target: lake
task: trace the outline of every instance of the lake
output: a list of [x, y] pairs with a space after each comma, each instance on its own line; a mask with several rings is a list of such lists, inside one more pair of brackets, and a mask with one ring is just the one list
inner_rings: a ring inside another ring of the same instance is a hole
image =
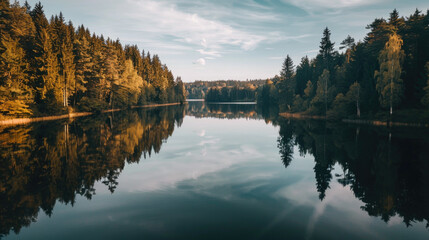
[[277, 117], [276, 109], [261, 109], [255, 104], [207, 104], [190, 101], [187, 105], [125, 111], [66, 120], [0, 128], [0, 236], [4, 239], [259, 239], [429, 239], [429, 133], [426, 129], [400, 128], [392, 129], [341, 124], [333, 122], [292, 120]]

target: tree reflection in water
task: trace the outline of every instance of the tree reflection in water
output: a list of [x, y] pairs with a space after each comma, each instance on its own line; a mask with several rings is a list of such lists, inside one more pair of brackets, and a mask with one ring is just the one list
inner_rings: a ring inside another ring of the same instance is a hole
[[94, 184], [99, 181], [106, 185], [110, 192], [114, 192], [118, 184], [117, 180], [126, 163], [137, 163], [143, 158], [160, 151], [162, 143], [173, 134], [175, 126], [180, 127], [185, 113], [185, 106], [176, 106], [137, 111], [127, 111], [76, 119], [72, 121], [63, 121], [47, 122], [29, 125], [10, 127], [1, 130], [0, 138], [0, 236], [8, 234], [10, 230], [18, 233], [23, 226], [28, 226], [36, 220], [41, 208], [48, 216], [52, 215], [56, 201], [66, 204], [74, 204], [77, 195], [82, 195], [90, 200], [95, 193]]
[[381, 217], [386, 223], [395, 215], [402, 218], [404, 223], [409, 227], [414, 221], [425, 222], [428, 226], [429, 214], [429, 156], [429, 131], [424, 129], [391, 129], [349, 126], [321, 121], [293, 121], [284, 119], [279, 122], [280, 127], [278, 144], [282, 159], [286, 167], [291, 161], [291, 153], [296, 145], [301, 155], [310, 154], [314, 156], [315, 163], [314, 168], [317, 190], [319, 194], [319, 198], [323, 201], [333, 177], [332, 171], [335, 164], [339, 164], [343, 170], [344, 174], [335, 175], [336, 180], [344, 186], [350, 186], [356, 197], [364, 203], [361, 208], [371, 216]]
[[[277, 142], [280, 157], [285, 167], [289, 166], [297, 154], [314, 156], [314, 169], [317, 189], [321, 202], [325, 199], [329, 186], [334, 181], [338, 181], [341, 185], [350, 187], [356, 198], [363, 202], [362, 210], [387, 222], [392, 216], [399, 215], [408, 227], [415, 221], [428, 223], [429, 217], [429, 154], [429, 133], [424, 129], [390, 129], [350, 126], [320, 121], [298, 121], [279, 118], [277, 109], [264, 108], [254, 105], [206, 105], [201, 102], [192, 102], [187, 106], [180, 106], [120, 112], [76, 119], [69, 121], [55, 121], [21, 126], [7, 127], [0, 130], [0, 237], [6, 235], [11, 231], [18, 233], [22, 227], [27, 226], [36, 221], [41, 208], [50, 217], [56, 202], [74, 205], [78, 194], [89, 199], [96, 194], [94, 184], [101, 181], [112, 194], [119, 184], [118, 178], [127, 163], [136, 163], [160, 151], [162, 145], [172, 134], [176, 126], [180, 127], [186, 114], [197, 118], [258, 119], [279, 127], [279, 136]], [[332, 175], [333, 167], [338, 164], [343, 170], [343, 174]]]

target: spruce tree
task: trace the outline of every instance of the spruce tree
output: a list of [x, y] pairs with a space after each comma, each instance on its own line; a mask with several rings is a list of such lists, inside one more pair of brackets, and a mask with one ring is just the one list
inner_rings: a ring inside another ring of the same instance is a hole
[[324, 68], [329, 69], [332, 63], [334, 50], [334, 44], [330, 39], [331, 34], [330, 30], [326, 27], [323, 32], [323, 36], [321, 40], [319, 49], [319, 53], [321, 57], [323, 62], [322, 65]]
[[280, 73], [280, 80], [277, 84], [277, 86], [279, 90], [279, 96], [278, 94], [279, 99], [280, 109], [281, 111], [286, 110], [290, 110], [295, 96], [295, 90], [294, 67], [293, 62], [289, 55], [288, 54], [284, 61], [283, 65], [282, 70]]
[[73, 105], [75, 106], [76, 104], [87, 90], [86, 85], [90, 80], [93, 73], [92, 68], [93, 65], [90, 53], [90, 47], [86, 37], [82, 36], [80, 39], [76, 39], [74, 43], [74, 51], [75, 75], [74, 90]]

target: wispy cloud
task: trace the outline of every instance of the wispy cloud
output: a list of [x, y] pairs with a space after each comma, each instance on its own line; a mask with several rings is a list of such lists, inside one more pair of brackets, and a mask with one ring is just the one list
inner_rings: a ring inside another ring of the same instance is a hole
[[204, 66], [206, 65], [206, 60], [204, 58], [200, 58], [196, 60], [192, 63], [199, 65]]
[[197, 50], [200, 54], [205, 55], [211, 56], [214, 57], [221, 57], [221, 54], [217, 51], [211, 51], [202, 49], [198, 49], [200, 50]]
[[320, 51], [318, 49], [315, 49], [306, 51], [302, 52], [305, 54], [316, 53]]
[[135, 0], [127, 0], [134, 7], [128, 15], [134, 19], [134, 26], [135, 30], [139, 30], [156, 34], [163, 35], [167, 33], [184, 42], [211, 48], [212, 49], [220, 49], [225, 46], [236, 46], [244, 50], [250, 50], [255, 48], [258, 44], [267, 39], [267, 37], [259, 35], [235, 28], [222, 22], [208, 19], [205, 18], [196, 13], [189, 13], [178, 10], [176, 6], [172, 3], [155, 1], [151, 0], [143, 2]]
[[386, 0], [282, 0], [285, 2], [293, 5], [305, 10], [312, 12], [317, 10], [330, 9], [341, 9], [346, 8], [366, 6], [376, 4], [384, 1]]
[[[367, 31], [364, 27], [377, 17], [387, 17], [394, 7], [402, 14], [406, 16], [414, 12], [415, 8], [422, 10], [427, 9], [427, 0], [411, 0], [407, 1], [389, 0], [282, 0], [278, 1], [244, 0], [239, 1], [221, 0], [214, 1], [204, 0], [126, 0], [122, 1], [112, 0], [42, 0], [47, 16], [63, 11], [67, 20], [71, 19], [75, 25], [85, 24], [91, 31], [115, 39], [119, 38], [124, 44], [137, 44], [141, 50], [149, 51], [153, 54], [158, 54], [174, 73], [181, 76], [186, 82], [198, 79], [209, 80], [226, 78], [244, 79], [251, 78], [268, 78], [277, 73], [279, 67], [268, 59], [279, 60], [281, 55], [290, 54], [295, 62], [305, 55], [313, 56], [318, 52], [310, 49], [317, 49], [324, 26], [332, 30], [332, 40], [338, 44], [349, 34], [356, 39], [363, 39]], [[27, 0], [32, 6], [40, 0]], [[206, 65], [202, 67], [203, 60], [195, 59], [203, 59]]]

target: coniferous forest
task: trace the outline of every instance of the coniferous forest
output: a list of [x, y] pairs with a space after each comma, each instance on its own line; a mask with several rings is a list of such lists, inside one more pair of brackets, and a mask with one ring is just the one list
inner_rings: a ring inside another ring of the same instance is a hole
[[74, 27], [71, 21], [67, 22], [61, 12], [48, 20], [40, 2], [33, 7], [26, 2], [21, 6], [19, 2], [10, 3], [9, 0], [0, 0], [0, 118], [39, 116], [78, 111], [101, 111], [107, 109], [127, 108], [132, 106], [153, 103], [183, 102], [185, 98], [185, 90], [180, 77], [175, 78], [166, 65], [162, 63], [157, 55], [151, 56], [149, 52], [140, 51], [136, 45], [122, 45], [119, 40], [106, 39], [103, 35], [96, 35], [83, 26]]
[[[380, 1], [265, 1], [247, 0], [241, 1], [145, 0], [119, 1], [55, 0], [49, 9], [34, 1], [0, 0], [0, 239], [169, 239], [280, 239], [286, 236], [292, 239], [401, 239], [428, 240], [429, 234], [429, 10], [419, 11], [427, 1], [400, 2], [392, 0]], [[102, 29], [138, 39], [130, 44], [125, 38], [115, 40], [102, 35]], [[61, 13], [60, 9], [67, 9], [76, 26]], [[152, 49], [158, 49], [169, 68]], [[374, 19], [381, 10], [385, 18]], [[183, 77], [174, 76], [171, 69]]]
[[376, 19], [366, 27], [370, 31], [362, 41], [357, 41], [349, 35], [340, 44], [340, 52], [335, 50], [335, 43], [331, 41], [331, 32], [327, 27], [323, 32], [318, 55], [312, 59], [305, 56], [296, 67], [289, 55], [285, 59], [279, 76], [269, 79], [264, 86], [258, 89], [258, 103], [265, 105], [278, 105], [281, 112], [298, 112], [313, 115], [323, 115], [329, 118], [359, 117], [376, 118], [385, 118], [395, 116], [399, 118], [419, 117], [425, 121], [429, 119], [427, 112], [429, 108], [429, 13], [425, 14], [418, 10], [408, 17], [400, 17], [396, 8], [387, 20], [382, 18]]

